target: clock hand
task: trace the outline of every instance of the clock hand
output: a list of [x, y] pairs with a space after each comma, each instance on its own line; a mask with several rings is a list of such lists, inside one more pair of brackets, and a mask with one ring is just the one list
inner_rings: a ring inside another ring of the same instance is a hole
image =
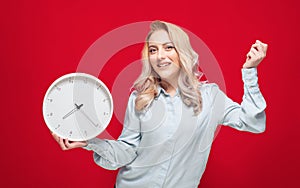
[[77, 107], [73, 109], [64, 116], [63, 115], [62, 119], [65, 119], [76, 111], [78, 110]]
[[93, 122], [93, 120], [81, 109], [80, 111], [90, 122], [92, 124], [96, 127], [100, 126], [99, 125]]
[[64, 116], [63, 115], [62, 119], [65, 119], [72, 114], [78, 110], [83, 106], [83, 104], [79, 105], [78, 106], [75, 102], [75, 106], [77, 106], [69, 112]]
[[76, 108], [79, 110], [83, 105], [84, 104], [78, 105], [75, 103]]

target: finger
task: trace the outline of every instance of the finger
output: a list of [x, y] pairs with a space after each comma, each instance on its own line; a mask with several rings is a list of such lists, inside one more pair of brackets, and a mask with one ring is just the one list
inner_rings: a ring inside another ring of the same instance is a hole
[[81, 147], [81, 142], [74, 142], [70, 141], [67, 139], [66, 138], [64, 142], [67, 149], [71, 149], [79, 147]]
[[53, 132], [51, 133], [56, 142], [59, 142], [59, 137], [55, 134]]
[[74, 146], [79, 147], [83, 147], [87, 145], [87, 142], [83, 141], [79, 142], [75, 142], [74, 145]]
[[260, 42], [255, 43], [257, 44], [257, 51], [260, 53], [258, 55], [260, 56], [257, 58], [264, 58], [266, 55], [266, 51], [267, 45], [259, 41]]
[[[262, 45], [257, 43], [256, 43], [252, 45], [250, 51], [252, 50], [256, 55], [260, 55], [259, 54], [263, 55], [264, 51], [263, 53]], [[257, 52], [260, 54], [255, 53]]]
[[265, 57], [265, 54], [263, 50], [262, 45], [258, 45], [257, 49], [257, 53], [255, 53], [257, 59], [258, 58], [259, 59]]
[[266, 44], [262, 44], [262, 46], [264, 54], [266, 54], [268, 47], [268, 45]]
[[257, 47], [258, 52], [263, 53], [263, 45], [261, 44], [260, 43]]
[[256, 52], [258, 49], [257, 50], [258, 44], [252, 44], [250, 49], [248, 53], [247, 52], [246, 56], [249, 57], [251, 51], [252, 51], [252, 55], [255, 49]]
[[251, 58], [251, 54], [254, 54], [251, 52], [251, 48], [250, 51], [246, 54], [247, 58]]
[[253, 54], [250, 50], [247, 54], [247, 60], [248, 60], [252, 59], [253, 55]]
[[261, 40], [256, 40], [256, 43], [260, 44], [262, 47], [264, 53], [266, 53], [268, 46], [267, 44], [260, 41]]
[[251, 48], [250, 51], [253, 55], [252, 57], [257, 56], [259, 56], [259, 51], [257, 49], [253, 48]]
[[246, 58], [249, 59], [250, 57], [250, 53], [249, 51], [246, 55]]
[[69, 150], [70, 149], [77, 148], [86, 146], [87, 144], [87, 142], [85, 141], [76, 141], [72, 142], [69, 142], [67, 146]]
[[261, 44], [263, 44], [260, 40], [256, 40], [256, 43]]
[[63, 139], [59, 137], [59, 144], [62, 150], [67, 150], [67, 149], [64, 143], [64, 139]]
[[261, 44], [257, 43], [254, 43], [254, 45], [253, 43], [251, 47], [257, 47]]
[[256, 43], [262, 45], [266, 45], [266, 43], [261, 42], [263, 41], [257, 40], [256, 39]]
[[67, 149], [71, 149], [71, 145], [67, 137], [65, 140], [64, 138], [64, 145], [65, 145]]

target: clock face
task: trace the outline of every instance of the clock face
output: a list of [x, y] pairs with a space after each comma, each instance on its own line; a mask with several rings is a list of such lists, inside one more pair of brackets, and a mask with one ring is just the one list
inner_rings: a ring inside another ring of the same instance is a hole
[[54, 81], [46, 92], [43, 103], [43, 113], [44, 119], [49, 129], [60, 137], [63, 138], [67, 138], [73, 141], [81, 141], [90, 139], [95, 137], [105, 130], [111, 120], [113, 111], [113, 102], [112, 97], [108, 89], [103, 82], [102, 82], [97, 78], [88, 74], [82, 73], [72, 73], [63, 76]]

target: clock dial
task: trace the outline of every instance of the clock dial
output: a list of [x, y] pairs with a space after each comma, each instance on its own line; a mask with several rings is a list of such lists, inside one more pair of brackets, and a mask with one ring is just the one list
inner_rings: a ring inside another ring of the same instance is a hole
[[49, 129], [60, 137], [75, 141], [87, 140], [95, 137], [105, 130], [111, 120], [113, 111], [113, 101], [109, 91], [105, 84], [95, 77], [84, 73], [72, 73], [63, 76], [53, 82], [46, 93], [43, 104], [43, 113], [45, 121]]

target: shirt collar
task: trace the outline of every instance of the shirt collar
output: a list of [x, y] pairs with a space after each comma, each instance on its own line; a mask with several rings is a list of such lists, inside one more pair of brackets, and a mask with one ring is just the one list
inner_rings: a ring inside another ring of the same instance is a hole
[[[159, 84], [157, 87], [157, 94], [156, 98], [158, 98], [162, 92], [164, 95], [165, 96], [169, 96], [171, 95], [167, 93], [164, 88], [162, 88]], [[174, 96], [179, 96], [179, 90], [177, 87], [176, 91], [176, 95]]]

